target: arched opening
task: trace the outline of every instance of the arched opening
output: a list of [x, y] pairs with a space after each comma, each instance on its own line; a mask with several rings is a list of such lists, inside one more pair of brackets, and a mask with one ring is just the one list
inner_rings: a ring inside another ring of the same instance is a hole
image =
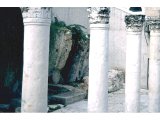
[[11, 99], [12, 98], [17, 97], [21, 97], [21, 90], [22, 78], [23, 58], [23, 30], [24, 32], [23, 24], [23, 20], [21, 10], [20, 8], [12, 7], [1, 7], [0, 10], [0, 55], [0, 104], [9, 104]]

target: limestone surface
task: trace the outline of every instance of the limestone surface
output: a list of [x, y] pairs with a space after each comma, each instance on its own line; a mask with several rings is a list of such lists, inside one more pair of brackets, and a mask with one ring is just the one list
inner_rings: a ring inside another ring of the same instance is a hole
[[54, 84], [58, 84], [61, 79], [62, 79], [61, 74], [60, 72], [65, 65], [68, 58], [69, 54], [71, 50], [72, 44], [72, 38], [71, 40], [72, 36], [71, 33], [66, 31], [67, 30], [59, 30], [57, 34], [54, 36], [55, 38], [50, 40], [50, 44], [49, 61], [50, 61], [49, 64], [49, 73], [52, 77], [52, 80]]

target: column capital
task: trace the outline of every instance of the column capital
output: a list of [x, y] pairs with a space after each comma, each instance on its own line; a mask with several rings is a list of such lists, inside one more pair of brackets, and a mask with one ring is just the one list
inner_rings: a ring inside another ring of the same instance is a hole
[[88, 7], [87, 10], [89, 12], [89, 16], [88, 16], [90, 24], [108, 24], [109, 22], [109, 18], [110, 8], [108, 7]]
[[41, 24], [46, 23], [51, 23], [51, 8], [47, 7], [25, 7], [21, 8], [21, 9], [23, 17], [24, 24], [35, 23], [43, 23]]
[[145, 15], [127, 15], [125, 16], [125, 20], [126, 26], [128, 31], [137, 32], [141, 32], [143, 27], [143, 24], [145, 20]]
[[160, 17], [147, 17], [147, 25], [149, 25], [149, 30], [152, 31], [150, 30], [155, 31], [159, 31], [160, 33]]

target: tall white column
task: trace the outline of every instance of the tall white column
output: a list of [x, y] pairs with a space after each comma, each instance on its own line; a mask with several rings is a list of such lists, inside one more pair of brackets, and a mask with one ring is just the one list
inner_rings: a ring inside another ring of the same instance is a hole
[[90, 31], [90, 42], [89, 61], [89, 82], [88, 101], [88, 112], [107, 112], [108, 106], [108, 62], [108, 39], [109, 21], [109, 17], [110, 9], [105, 7], [97, 7], [95, 8], [88, 8], [89, 13]]
[[145, 21], [145, 16], [143, 15], [128, 15], [126, 16], [125, 17], [125, 21], [127, 29], [127, 40], [126, 57], [126, 67], [125, 84], [125, 112], [139, 112], [140, 108], [139, 106], [140, 98], [140, 86], [141, 60], [141, 36], [143, 25], [144, 19]]
[[159, 19], [157, 18], [153, 18], [148, 21], [150, 32], [150, 50], [149, 55], [150, 59], [149, 66], [149, 112], [160, 112], [160, 17]]
[[51, 15], [51, 8], [23, 8], [22, 15], [23, 13], [24, 31], [24, 49], [23, 76], [22, 95], [21, 112], [47, 112], [48, 94], [47, 96], [48, 90], [48, 67], [49, 47], [49, 35], [50, 31]]

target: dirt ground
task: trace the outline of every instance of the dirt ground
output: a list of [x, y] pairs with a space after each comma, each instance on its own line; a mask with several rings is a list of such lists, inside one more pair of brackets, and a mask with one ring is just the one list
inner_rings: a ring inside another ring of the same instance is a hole
[[[124, 112], [124, 108], [125, 96], [124, 91], [125, 91], [124, 89], [120, 89], [120, 90], [115, 92], [109, 93], [109, 97], [108, 102], [109, 105], [108, 112], [113, 113]], [[53, 112], [58, 113], [86, 113], [87, 111], [87, 100], [84, 100], [68, 105], [67, 106]], [[140, 112], [146, 112], [144, 113], [148, 112], [148, 90], [142, 89], [141, 88], [140, 95]]]

